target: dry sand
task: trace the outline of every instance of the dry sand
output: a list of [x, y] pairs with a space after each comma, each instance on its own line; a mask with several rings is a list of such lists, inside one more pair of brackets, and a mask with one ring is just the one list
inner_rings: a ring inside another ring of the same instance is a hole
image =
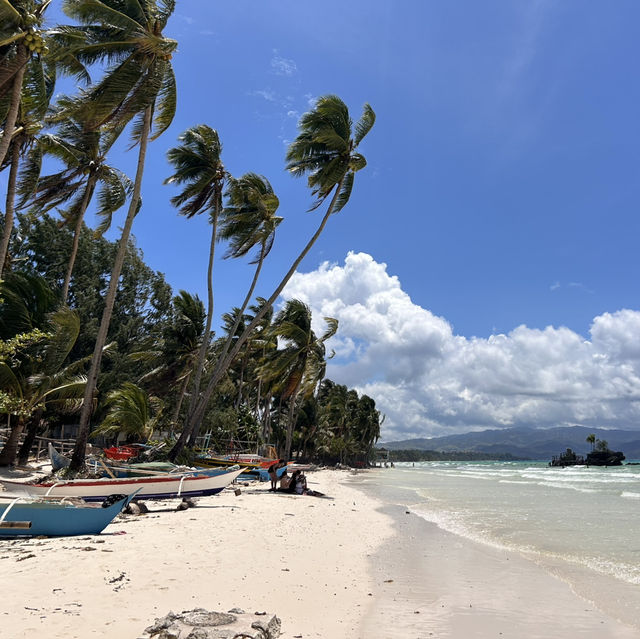
[[196, 508], [175, 512], [179, 500], [148, 502], [152, 512], [142, 516], [121, 516], [99, 536], [70, 538], [0, 541], [0, 636], [4, 639], [44, 637], [52, 639], [92, 638], [135, 639], [157, 616], [198, 607], [224, 612], [236, 606], [248, 612], [265, 611], [281, 617], [283, 639], [321, 637], [325, 639], [443, 638], [462, 639], [537, 639], [554, 635], [596, 639], [635, 639], [639, 631], [622, 624], [572, 592], [568, 585], [522, 557], [460, 539], [396, 505], [384, 504], [357, 487], [362, 474], [353, 475], [345, 471], [322, 471], [308, 475], [311, 488], [324, 492], [333, 500], [268, 492], [268, 483], [241, 486], [241, 496], [228, 489], [216, 496], [196, 499]]
[[197, 506], [178, 513], [175, 509], [180, 500], [148, 502], [151, 513], [141, 516], [120, 516], [100, 536], [10, 541], [0, 540], [0, 626], [3, 639], [51, 638], [84, 639], [94, 637], [120, 639], [137, 637], [157, 616], [198, 607], [222, 612], [238, 606], [248, 612], [263, 611], [277, 614], [282, 619], [282, 638], [311, 637], [336, 638], [358, 636], [360, 622], [370, 602], [369, 558], [392, 533], [392, 519], [376, 511], [376, 502], [342, 481], [348, 475], [347, 471], [321, 471], [308, 475], [309, 487], [321, 491], [333, 499], [270, 493], [268, 483], [240, 486], [241, 496], [228, 489], [213, 497], [196, 498]]

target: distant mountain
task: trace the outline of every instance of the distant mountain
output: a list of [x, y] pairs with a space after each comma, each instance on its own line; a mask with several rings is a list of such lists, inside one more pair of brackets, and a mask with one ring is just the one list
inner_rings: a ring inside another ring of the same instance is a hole
[[497, 429], [426, 439], [413, 439], [381, 443], [377, 446], [393, 450], [411, 449], [449, 452], [454, 451], [470, 451], [489, 454], [510, 454], [516, 457], [540, 460], [548, 460], [570, 447], [579, 454], [586, 454], [591, 448], [585, 438], [593, 432], [599, 440], [606, 440], [611, 450], [624, 452], [627, 460], [640, 459], [640, 432], [634, 431], [597, 429], [579, 426], [547, 429], [519, 428]]

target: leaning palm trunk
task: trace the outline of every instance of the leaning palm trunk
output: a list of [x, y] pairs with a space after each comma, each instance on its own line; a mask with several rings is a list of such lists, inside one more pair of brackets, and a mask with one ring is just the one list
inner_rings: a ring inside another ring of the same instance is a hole
[[296, 401], [298, 393], [299, 385], [298, 385], [290, 397], [290, 403], [288, 415], [288, 419], [285, 443], [285, 459], [289, 460], [291, 456], [291, 449], [296, 415], [295, 407], [296, 409]]
[[68, 297], [70, 282], [78, 250], [80, 235], [84, 220], [84, 216], [92, 197], [97, 181], [97, 176], [93, 175], [88, 181], [78, 213], [78, 218], [75, 225], [71, 251], [68, 263], [63, 287], [62, 299], [65, 304]]
[[69, 470], [78, 471], [84, 467], [85, 453], [89, 432], [90, 420], [103, 351], [105, 345], [121, 272], [126, 254], [130, 233], [137, 210], [139, 201], [147, 147], [152, 118], [152, 106], [144, 111], [144, 122], [140, 140], [139, 154], [133, 192], [127, 216], [118, 247], [111, 275], [103, 313], [92, 357], [90, 369], [87, 380], [80, 418], [80, 424]]
[[16, 424], [11, 429], [8, 437], [3, 448], [0, 452], [0, 466], [6, 466], [12, 464], [16, 457], [20, 438], [24, 430], [25, 425], [24, 416], [19, 416]]
[[206, 360], [206, 356], [210, 343], [210, 339], [214, 305], [213, 284], [213, 268], [215, 252], [215, 246], [217, 238], [217, 225], [220, 208], [220, 197], [216, 193], [216, 200], [214, 212], [212, 219], [212, 227], [208, 267], [207, 275], [208, 297], [208, 308], [205, 329], [199, 351], [195, 371], [193, 386], [193, 390], [188, 412], [189, 417], [194, 412], [196, 403], [200, 390], [200, 386]]
[[[252, 296], [258, 281], [265, 255], [265, 247], [263, 243], [261, 250], [260, 258], [256, 267], [252, 281], [239, 312], [236, 314], [236, 318], [225, 343], [221, 354], [219, 360], [226, 356], [232, 343], [236, 331]], [[191, 447], [195, 446], [195, 441], [198, 435], [198, 429], [193, 429], [189, 427], [192, 417], [191, 410], [187, 416], [187, 420], [178, 441], [170, 453], [169, 458], [174, 459], [184, 447], [188, 437], [188, 446]], [[195, 413], [197, 406], [198, 396], [194, 395], [192, 399]], [[177, 451], [174, 457], [174, 448]]]
[[0, 166], [3, 163], [9, 148], [14, 132], [15, 124], [17, 120], [21, 99], [22, 88], [23, 80], [28, 59], [28, 55], [27, 48], [23, 45], [18, 45], [17, 57], [18, 69], [15, 74], [11, 91], [11, 102], [6, 116], [2, 138], [0, 140]]
[[171, 428], [173, 432], [173, 430], [178, 421], [182, 405], [187, 389], [191, 374], [191, 372], [186, 372], [183, 382], [180, 388], [178, 399], [171, 421]]
[[[340, 179], [335, 188], [335, 192], [328, 208], [317, 230], [294, 262], [280, 283], [237, 340], [234, 346], [226, 355], [219, 358], [206, 389], [199, 399], [195, 410], [189, 421], [188, 428], [190, 441], [195, 441], [209, 401], [216, 387], [248, 338], [278, 297], [303, 260], [320, 236], [334, 210], [344, 181]], [[178, 441], [170, 453], [169, 458], [174, 460], [185, 445]]]
[[29, 455], [35, 441], [42, 419], [43, 410], [39, 408], [31, 417], [27, 426], [25, 437], [17, 455], [17, 460], [19, 465], [26, 465], [28, 461]]
[[11, 234], [13, 230], [14, 211], [17, 180], [20, 152], [20, 146], [16, 140], [13, 149], [7, 191], [6, 204], [3, 235], [0, 244], [0, 279], [2, 275], [7, 257], [8, 250]]

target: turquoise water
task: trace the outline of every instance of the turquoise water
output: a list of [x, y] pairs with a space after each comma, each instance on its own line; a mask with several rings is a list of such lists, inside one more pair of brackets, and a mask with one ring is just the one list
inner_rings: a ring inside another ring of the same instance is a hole
[[606, 468], [582, 467], [552, 468], [541, 462], [418, 462], [396, 464], [395, 468], [378, 471], [372, 479], [376, 493], [388, 503], [403, 504], [414, 513], [450, 532], [477, 542], [519, 553], [570, 583], [575, 592], [606, 609], [619, 618], [640, 628], [640, 466], [632, 465]]
[[417, 499], [413, 506], [416, 513], [452, 532], [482, 542], [522, 552], [574, 563], [632, 584], [640, 585], [640, 465], [604, 468], [584, 467], [550, 468], [544, 463], [482, 463], [424, 462], [414, 465], [398, 464], [393, 474], [381, 474], [380, 479], [415, 491]]

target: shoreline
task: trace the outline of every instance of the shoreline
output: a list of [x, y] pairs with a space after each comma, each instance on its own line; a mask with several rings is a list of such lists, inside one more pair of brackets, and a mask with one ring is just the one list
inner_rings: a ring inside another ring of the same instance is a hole
[[392, 534], [391, 519], [378, 511], [378, 502], [345, 482], [348, 471], [324, 470], [308, 474], [309, 487], [325, 493], [333, 499], [270, 493], [268, 482], [240, 485], [241, 495], [234, 495], [235, 485], [216, 496], [196, 498], [197, 507], [179, 512], [175, 509], [180, 500], [147, 501], [150, 513], [140, 516], [120, 516], [99, 536], [90, 536], [0, 541], [0, 578], [6, 587], [0, 606], [3, 634], [11, 639], [27, 639], [44, 633], [53, 639], [136, 637], [159, 616], [198, 607], [223, 613], [237, 606], [247, 612], [265, 611], [281, 617], [283, 639], [356, 637], [371, 600], [372, 585], [367, 572], [368, 560]]
[[578, 636], [582, 639], [632, 639], [638, 636], [638, 629], [617, 620], [575, 592], [568, 583], [531, 560], [515, 552], [497, 548], [455, 535], [422, 518], [408, 507], [380, 496], [372, 482], [366, 482], [359, 487], [365, 493], [380, 498], [379, 511], [393, 519], [394, 536], [383, 544], [370, 563], [370, 573], [376, 595], [362, 626], [362, 635], [372, 639], [391, 639], [399, 636], [416, 637], [451, 637], [457, 639], [496, 637], [509, 637], [527, 639], [547, 639], [550, 634]]
[[282, 639], [391, 639], [399, 636], [418, 637], [546, 639], [552, 631], [588, 639], [635, 639], [638, 630], [619, 622], [576, 594], [567, 583], [521, 555], [460, 537], [419, 516], [376, 484], [376, 471], [322, 470], [308, 474], [309, 487], [327, 494], [327, 499], [270, 492], [268, 483], [239, 484], [241, 495], [235, 496], [236, 485], [213, 497], [196, 498], [197, 508], [175, 511], [180, 500], [148, 501], [150, 513], [140, 516], [121, 516], [99, 536], [90, 536], [0, 541], [0, 578], [6, 586], [0, 606], [3, 632], [9, 639], [28, 639], [44, 632], [53, 639], [136, 637], [158, 617], [198, 607], [223, 613], [236, 606], [250, 613], [259, 611], [275, 614], [282, 620]]

